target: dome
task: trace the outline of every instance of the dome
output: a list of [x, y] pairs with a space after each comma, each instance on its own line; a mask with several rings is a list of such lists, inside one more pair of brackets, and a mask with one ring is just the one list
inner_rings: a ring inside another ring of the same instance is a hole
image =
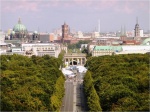
[[139, 24], [136, 24], [135, 27], [139, 27]]
[[36, 31], [34, 31], [34, 34], [38, 34], [38, 32]]
[[150, 45], [150, 37], [148, 38], [146, 38], [142, 43], [142, 45]]
[[16, 33], [13, 31], [10, 33], [13, 35]]
[[134, 25], [137, 26], [139, 26], [139, 24]]
[[19, 17], [18, 24], [15, 25], [13, 29], [13, 31], [18, 32], [23, 32], [23, 33], [27, 32], [27, 31], [26, 27], [22, 24], [20, 19]]

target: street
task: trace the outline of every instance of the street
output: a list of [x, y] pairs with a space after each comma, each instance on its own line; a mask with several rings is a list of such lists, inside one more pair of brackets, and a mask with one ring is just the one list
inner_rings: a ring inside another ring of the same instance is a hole
[[83, 91], [83, 77], [85, 73], [80, 73], [76, 71], [73, 71], [76, 73], [76, 77], [72, 78], [67, 78], [65, 82], [65, 95], [63, 99], [62, 107], [61, 108], [61, 112], [65, 112], [68, 111], [73, 112], [77, 112], [86, 111], [87, 110], [85, 98]]
[[73, 82], [68, 80], [65, 82], [65, 95], [63, 99], [63, 104], [61, 108], [61, 111], [64, 112], [69, 111], [73, 111]]
[[76, 104], [76, 112], [87, 111], [86, 102], [84, 94], [83, 85], [83, 78], [85, 73], [76, 73], [78, 74], [77, 77], [77, 84], [76, 88], [77, 94], [76, 95], [77, 99]]

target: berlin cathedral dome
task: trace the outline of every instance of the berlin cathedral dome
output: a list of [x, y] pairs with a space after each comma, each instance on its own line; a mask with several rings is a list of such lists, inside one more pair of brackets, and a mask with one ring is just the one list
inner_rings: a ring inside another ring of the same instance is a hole
[[19, 39], [26, 38], [28, 34], [27, 28], [25, 27], [26, 26], [21, 23], [21, 19], [19, 18], [18, 22], [13, 28], [12, 35], [12, 39]]
[[15, 33], [19, 32], [26, 33], [27, 32], [27, 28], [22, 24], [20, 19], [19, 17], [18, 23], [14, 26], [13, 30]]

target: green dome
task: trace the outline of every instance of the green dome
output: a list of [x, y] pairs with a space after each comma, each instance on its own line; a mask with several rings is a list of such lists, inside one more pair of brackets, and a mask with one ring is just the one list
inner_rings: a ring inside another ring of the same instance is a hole
[[21, 21], [19, 17], [18, 24], [15, 25], [13, 29], [14, 32], [15, 30], [15, 34], [17, 32], [21, 32], [26, 33], [27, 31], [26, 27], [22, 24], [21, 25]]
[[142, 45], [150, 45], [150, 37], [148, 38], [146, 38], [142, 43]]

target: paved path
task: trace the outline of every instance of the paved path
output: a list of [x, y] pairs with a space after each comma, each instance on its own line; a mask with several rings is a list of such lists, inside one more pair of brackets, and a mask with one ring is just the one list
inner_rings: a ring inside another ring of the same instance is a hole
[[77, 72], [77, 76], [76, 78], [68, 79], [65, 81], [65, 95], [63, 99], [63, 103], [60, 111], [63, 112], [78, 112], [85, 111], [87, 110], [85, 98], [83, 91], [83, 78], [84, 74], [78, 73]]
[[77, 79], [77, 86], [76, 91], [77, 89], [77, 101], [76, 108], [76, 112], [78, 111], [79, 112], [83, 111], [87, 111], [87, 109], [85, 97], [83, 89], [83, 80], [84, 74], [78, 73], [76, 74], [78, 74]]
[[72, 112], [73, 110], [73, 88], [74, 86], [72, 81], [67, 80], [65, 83], [65, 95], [63, 99], [63, 105], [61, 109], [62, 112], [68, 112], [66, 111], [70, 112], [68, 111]]

